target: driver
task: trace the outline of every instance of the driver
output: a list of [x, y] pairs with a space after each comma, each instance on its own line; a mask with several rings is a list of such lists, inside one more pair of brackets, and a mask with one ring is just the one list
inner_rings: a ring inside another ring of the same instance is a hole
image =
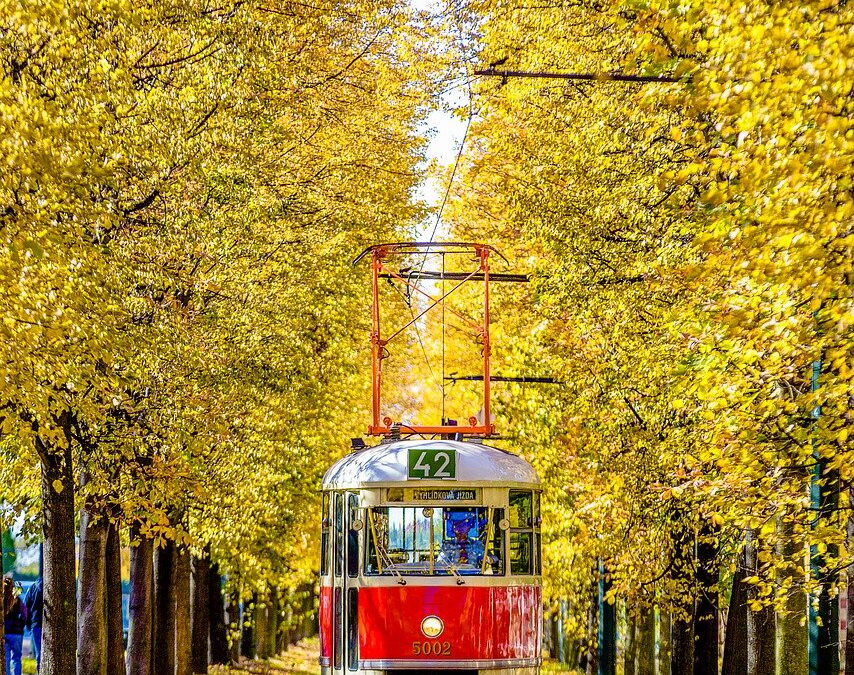
[[444, 539], [442, 549], [438, 557], [439, 564], [457, 567], [479, 567], [484, 554], [483, 544], [476, 538], [470, 538], [469, 534], [474, 524], [473, 518], [467, 518], [453, 521], [452, 528], [453, 539]]

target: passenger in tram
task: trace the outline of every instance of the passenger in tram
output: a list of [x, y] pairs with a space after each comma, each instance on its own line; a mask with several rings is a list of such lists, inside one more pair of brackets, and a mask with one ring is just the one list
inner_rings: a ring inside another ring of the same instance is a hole
[[476, 515], [471, 513], [460, 519], [452, 519], [451, 524], [452, 538], [448, 538], [443, 541], [441, 551], [438, 557], [438, 563], [462, 571], [467, 570], [479, 570], [483, 561], [484, 551], [484, 544], [479, 538], [470, 536], [472, 530], [476, 524]]

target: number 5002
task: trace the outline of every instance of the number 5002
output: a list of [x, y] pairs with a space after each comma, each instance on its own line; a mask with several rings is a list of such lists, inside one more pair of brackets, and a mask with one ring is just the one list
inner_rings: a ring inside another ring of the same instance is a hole
[[439, 642], [419, 642], [417, 641], [412, 643], [412, 647], [413, 655], [436, 655], [451, 655], [451, 644], [449, 641]]

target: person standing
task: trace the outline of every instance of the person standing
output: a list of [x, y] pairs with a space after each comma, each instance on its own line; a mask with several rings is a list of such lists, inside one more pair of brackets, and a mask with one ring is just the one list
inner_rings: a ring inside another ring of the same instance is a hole
[[32, 638], [32, 642], [37, 662], [37, 668], [40, 668], [40, 663], [42, 636], [43, 592], [42, 578], [40, 576], [27, 590], [24, 599], [28, 614], [27, 619], [27, 625], [30, 629]]
[[7, 577], [3, 582], [4, 605], [9, 608], [4, 617], [5, 641], [5, 653], [6, 675], [22, 675], [22, 657], [23, 635], [27, 620], [27, 607], [14, 592], [13, 580]]

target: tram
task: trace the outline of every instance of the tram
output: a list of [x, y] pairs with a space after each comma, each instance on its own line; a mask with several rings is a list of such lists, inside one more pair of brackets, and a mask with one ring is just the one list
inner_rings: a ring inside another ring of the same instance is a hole
[[542, 618], [540, 552], [540, 482], [534, 469], [522, 458], [475, 440], [388, 440], [350, 454], [331, 467], [323, 479], [322, 555], [319, 611], [321, 672], [406, 675], [437, 670], [468, 675], [512, 675], [539, 673]]
[[[322, 521], [319, 613], [321, 666], [323, 674], [406, 675], [436, 671], [466, 675], [529, 675], [539, 672], [542, 619], [540, 537], [540, 480], [530, 464], [516, 455], [485, 444], [496, 433], [490, 412], [490, 388], [493, 377], [490, 370], [489, 283], [493, 281], [519, 281], [519, 275], [490, 273], [490, 256], [504, 257], [491, 246], [476, 243], [431, 241], [381, 244], [366, 249], [354, 262], [370, 256], [372, 275], [372, 420], [367, 433], [382, 439], [369, 448], [358, 438], [358, 448], [332, 466], [322, 481]], [[389, 356], [389, 345], [426, 313], [438, 306], [452, 314], [472, 330], [482, 363], [482, 375], [465, 378], [483, 383], [482, 408], [463, 425], [444, 418], [444, 389], [441, 425], [431, 426], [405, 424], [380, 415], [383, 361]], [[424, 296], [432, 304], [386, 338], [382, 332], [379, 281], [404, 285], [406, 294]], [[476, 321], [445, 302], [461, 284], [483, 282], [482, 320]], [[440, 255], [441, 270], [429, 271], [410, 265], [392, 269], [390, 260]], [[434, 295], [418, 286], [420, 279], [441, 281], [440, 293]], [[449, 272], [445, 257], [462, 260]], [[457, 283], [445, 292], [445, 281]]]

